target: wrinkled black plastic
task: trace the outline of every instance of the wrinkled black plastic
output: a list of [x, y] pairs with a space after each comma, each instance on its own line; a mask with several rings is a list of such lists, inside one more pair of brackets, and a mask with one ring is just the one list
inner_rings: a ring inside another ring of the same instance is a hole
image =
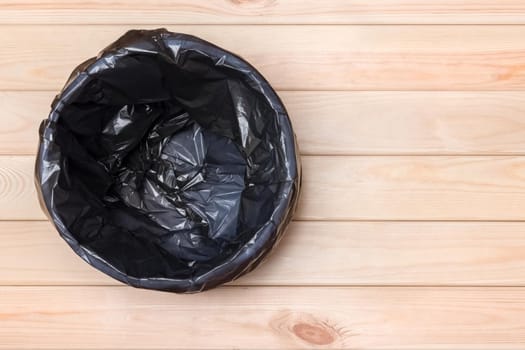
[[36, 181], [41, 204], [61, 235], [80, 257], [98, 269], [121, 281], [137, 287], [183, 292], [201, 291], [235, 279], [255, 268], [280, 239], [295, 209], [300, 185], [300, 167], [293, 131], [285, 109], [275, 92], [257, 70], [236, 55], [190, 35], [171, 33], [163, 29], [130, 31], [99, 54], [78, 66], [52, 105], [52, 112], [40, 127], [40, 144], [36, 166]]

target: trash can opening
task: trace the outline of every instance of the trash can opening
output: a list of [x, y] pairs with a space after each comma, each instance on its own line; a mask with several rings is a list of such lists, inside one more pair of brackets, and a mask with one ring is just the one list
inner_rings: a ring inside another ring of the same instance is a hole
[[280, 100], [267, 82], [253, 67], [237, 56], [195, 37], [159, 29], [151, 31], [130, 31], [100, 54], [77, 67], [63, 91], [54, 101], [50, 117], [40, 126], [41, 141], [36, 167], [37, 186], [42, 204], [62, 236], [83, 259], [114, 278], [138, 287], [184, 292], [200, 291], [230, 281], [251, 270], [262, 260], [280, 238], [294, 211], [300, 183], [299, 165], [294, 136], [287, 114]]

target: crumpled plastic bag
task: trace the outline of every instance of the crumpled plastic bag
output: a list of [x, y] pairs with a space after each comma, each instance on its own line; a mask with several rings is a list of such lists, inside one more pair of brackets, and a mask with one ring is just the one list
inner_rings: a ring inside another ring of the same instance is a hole
[[272, 249], [282, 236], [295, 210], [300, 186], [300, 165], [294, 133], [282, 102], [268, 83], [255, 68], [239, 57], [210, 43], [190, 35], [171, 33], [164, 29], [130, 31], [96, 56], [79, 65], [53, 103], [50, 116], [41, 123], [39, 148], [35, 171], [35, 179], [42, 207], [64, 239], [79, 256], [94, 267], [118, 280], [136, 287], [181, 292], [202, 291], [233, 280], [254, 269]]

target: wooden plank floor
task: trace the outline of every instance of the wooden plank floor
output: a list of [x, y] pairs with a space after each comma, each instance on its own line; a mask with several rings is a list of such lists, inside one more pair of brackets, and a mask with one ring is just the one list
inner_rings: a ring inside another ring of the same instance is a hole
[[[152, 0], [69, 0], [0, 0], [0, 189], [0, 349], [472, 349], [525, 349], [525, 0]], [[128, 29], [159, 27], [198, 35], [244, 56], [268, 78], [288, 107], [299, 141], [303, 164], [304, 186], [297, 215], [281, 245], [258, 270], [224, 287], [197, 295], [179, 295], [134, 289], [118, 283], [85, 264], [63, 242], [39, 208], [32, 181], [39, 122], [47, 116], [51, 102], [76, 64], [96, 53]]]

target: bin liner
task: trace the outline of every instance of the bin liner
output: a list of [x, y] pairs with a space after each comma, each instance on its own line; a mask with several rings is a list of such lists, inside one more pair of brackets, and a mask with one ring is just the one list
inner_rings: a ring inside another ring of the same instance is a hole
[[252, 270], [263, 260], [281, 238], [295, 210], [300, 186], [300, 166], [295, 138], [287, 112], [276, 93], [256, 69], [238, 56], [194, 36], [158, 29], [129, 31], [95, 57], [79, 65], [52, 104], [50, 115], [40, 126], [40, 141], [35, 170], [35, 179], [41, 205], [61, 236], [81, 258], [96, 268], [118, 280], [136, 287], [179, 292], [198, 292], [231, 281]]

